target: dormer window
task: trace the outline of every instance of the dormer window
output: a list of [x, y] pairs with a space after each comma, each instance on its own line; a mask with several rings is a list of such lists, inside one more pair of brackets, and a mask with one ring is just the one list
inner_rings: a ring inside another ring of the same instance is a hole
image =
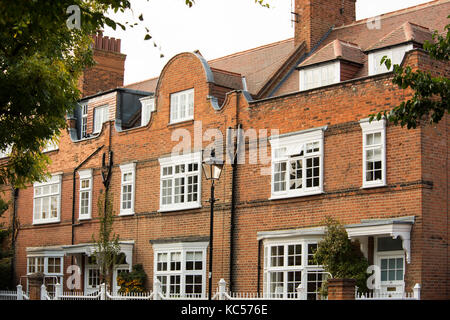
[[81, 119], [81, 138], [86, 138], [87, 136], [87, 131], [88, 113], [88, 106], [89, 105], [85, 104], [81, 106], [81, 110], [82, 114]]
[[151, 115], [152, 112], [155, 111], [155, 99], [146, 97], [140, 99], [142, 107], [141, 112], [141, 126], [145, 126], [149, 123]]
[[[383, 49], [369, 53], [368, 63], [369, 65], [369, 76], [383, 73], [388, 72], [393, 70], [393, 65], [397, 64], [398, 66], [402, 63], [404, 56], [406, 52], [413, 49], [413, 43], [405, 45]], [[383, 62], [381, 66], [381, 61], [384, 56], [387, 56], [391, 61], [391, 68], [388, 70]]]
[[101, 129], [104, 122], [108, 121], [108, 105], [103, 106], [99, 107], [98, 107], [94, 109], [94, 132], [92, 133], [99, 133]]
[[194, 117], [194, 89], [190, 89], [172, 94], [171, 93], [170, 110], [170, 123], [175, 123], [188, 120], [192, 120]]
[[340, 82], [340, 61], [334, 61], [327, 63], [306, 67], [300, 70], [300, 91], [307, 90], [328, 85]]

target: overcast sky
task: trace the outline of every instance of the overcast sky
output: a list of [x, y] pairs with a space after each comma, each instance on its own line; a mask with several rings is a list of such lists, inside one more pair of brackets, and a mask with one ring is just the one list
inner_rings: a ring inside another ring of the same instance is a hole
[[[267, 0], [271, 8], [263, 8], [255, 4], [253, 0], [196, 0], [193, 8], [188, 8], [185, 4], [185, 0], [131, 0], [133, 13], [110, 15], [121, 22], [130, 21], [138, 21], [138, 17], [142, 12], [145, 20], [138, 26], [125, 32], [119, 28], [115, 31], [109, 28], [105, 30], [105, 35], [122, 39], [121, 51], [127, 55], [125, 67], [125, 85], [158, 76], [160, 72], [169, 59], [181, 52], [199, 50], [205, 58], [209, 60], [277, 41], [293, 37], [294, 31], [291, 21], [291, 0]], [[356, 5], [356, 16], [357, 20], [375, 16], [384, 13], [431, 1], [425, 0], [357, 0]], [[145, 30], [142, 26], [147, 26], [153, 38], [144, 42]]]

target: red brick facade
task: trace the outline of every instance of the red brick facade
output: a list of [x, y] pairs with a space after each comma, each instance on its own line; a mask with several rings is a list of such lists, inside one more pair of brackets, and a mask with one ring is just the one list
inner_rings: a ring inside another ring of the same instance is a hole
[[[201, 192], [201, 208], [168, 212], [160, 211], [161, 185], [161, 167], [158, 159], [169, 155], [180, 142], [178, 133], [189, 133], [187, 152], [196, 152], [207, 148], [214, 139], [202, 135], [209, 129], [218, 129], [225, 138], [228, 128], [255, 129], [259, 136], [246, 140], [246, 161], [234, 168], [228, 161], [215, 189], [216, 202], [214, 221], [214, 254], [212, 280], [214, 289], [221, 278], [231, 284], [233, 291], [263, 292], [264, 283], [264, 242], [260, 235], [265, 232], [285, 232], [321, 227], [326, 216], [335, 218], [345, 225], [355, 225], [366, 219], [372, 220], [415, 216], [411, 234], [410, 262], [405, 264], [405, 289], [410, 291], [417, 282], [422, 286], [422, 299], [450, 299], [448, 231], [449, 162], [448, 158], [450, 118], [447, 114], [437, 126], [424, 125], [414, 130], [388, 125], [386, 129], [386, 186], [362, 189], [363, 165], [362, 131], [359, 121], [378, 111], [397, 105], [410, 96], [411, 92], [398, 89], [391, 81], [392, 73], [354, 79], [305, 91], [291, 93], [261, 100], [251, 100], [243, 90], [227, 90], [213, 81], [207, 62], [197, 53], [183, 53], [172, 58], [161, 72], [155, 94], [155, 109], [148, 125], [122, 131], [116, 129], [114, 122], [117, 103], [115, 91], [96, 97], [89, 103], [88, 132], [92, 132], [92, 111], [95, 106], [107, 103], [111, 106], [109, 118], [98, 137], [73, 141], [68, 131], [62, 134], [58, 150], [49, 153], [52, 161], [48, 171], [62, 174], [60, 222], [38, 225], [33, 223], [33, 186], [18, 192], [17, 209], [20, 225], [16, 246], [17, 280], [27, 274], [27, 248], [67, 246], [92, 242], [92, 235], [97, 235], [99, 226], [97, 200], [103, 187], [101, 174], [102, 154], [110, 149], [114, 154], [111, 185], [115, 211], [114, 230], [122, 240], [134, 240], [132, 256], [133, 264], [142, 263], [148, 276], [147, 288], [152, 288], [155, 271], [154, 243], [193, 241], [188, 239], [209, 239], [210, 198], [210, 183], [202, 175]], [[259, 154], [256, 164], [248, 156], [278, 129], [280, 135], [326, 126], [323, 140], [323, 192], [319, 194], [271, 200], [272, 175], [261, 175], [261, 168], [270, 168], [271, 147], [269, 142], [266, 156]], [[93, 168], [92, 219], [79, 221], [79, 175], [75, 175], [75, 224], [72, 226], [73, 170], [100, 146], [104, 147], [78, 170]], [[121, 177], [120, 165], [136, 162], [134, 214], [120, 217]], [[194, 88], [194, 119], [170, 125], [171, 94]], [[429, 70], [449, 77], [450, 65], [432, 61], [421, 49], [415, 49], [406, 54], [404, 64], [423, 70]], [[64, 269], [72, 263], [70, 255], [65, 255]], [[216, 96], [222, 104], [215, 108], [211, 96]], [[286, 82], [295, 84], [296, 71]], [[373, 258], [373, 245], [369, 245], [369, 260]], [[112, 70], [111, 82], [115, 83], [116, 72]], [[205, 278], [207, 283], [207, 262], [205, 258]], [[367, 241], [373, 244], [373, 236]]]

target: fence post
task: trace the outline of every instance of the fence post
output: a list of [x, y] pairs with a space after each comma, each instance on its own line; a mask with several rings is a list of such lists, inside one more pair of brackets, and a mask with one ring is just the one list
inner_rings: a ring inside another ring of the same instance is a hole
[[42, 284], [40, 290], [40, 300], [47, 300], [47, 292], [45, 284]]
[[297, 287], [296, 291], [297, 289], [297, 299], [302, 300], [306, 300], [306, 296], [305, 287], [303, 283], [303, 282]]
[[419, 283], [416, 283], [416, 284], [413, 289], [414, 297], [416, 300], [420, 300], [420, 295], [421, 287]]
[[219, 285], [219, 300], [225, 300], [226, 286], [226, 281], [222, 278], [221, 280], [220, 278]]
[[104, 283], [103, 282], [100, 286], [100, 299], [102, 300], [106, 300], [106, 284]]
[[60, 298], [63, 294], [62, 289], [62, 284], [58, 283], [56, 283], [55, 288], [55, 295], [54, 300], [60, 300]]
[[161, 283], [157, 278], [156, 281], [154, 283], [153, 289], [154, 295], [153, 300], [159, 300], [161, 299], [160, 295], [161, 291]]
[[20, 285], [17, 285], [17, 300], [23, 300], [23, 296], [22, 285], [18, 284]]

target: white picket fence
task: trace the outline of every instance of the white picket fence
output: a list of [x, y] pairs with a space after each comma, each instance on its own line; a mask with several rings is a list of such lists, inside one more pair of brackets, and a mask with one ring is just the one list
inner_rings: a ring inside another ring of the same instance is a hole
[[22, 285], [18, 284], [16, 290], [0, 290], [0, 300], [29, 300], [29, 298], [26, 294], [22, 289]]
[[420, 294], [421, 286], [417, 283], [414, 287], [412, 292], [379, 292], [363, 293], [355, 292], [355, 300], [420, 300]]
[[[64, 292], [61, 284], [55, 284], [55, 292], [52, 296], [47, 292], [45, 284], [41, 286], [41, 300], [172, 300], [181, 299], [206, 300], [207, 298], [201, 294], [171, 295], [165, 295], [161, 289], [161, 282], [155, 280], [153, 291], [142, 293], [129, 293], [125, 294], [119, 293], [112, 293], [107, 290], [106, 284], [101, 284], [98, 292], [87, 295], [81, 292]], [[297, 288], [297, 292], [288, 295], [278, 294], [263, 294], [253, 293], [231, 292], [227, 290], [225, 279], [219, 280], [219, 286], [211, 300], [287, 300], [291, 299], [295, 300], [306, 300], [307, 295], [305, 287], [301, 285]], [[412, 292], [404, 293], [372, 293], [364, 294], [360, 293], [355, 290], [355, 300], [420, 300], [420, 285], [416, 284]], [[24, 293], [21, 285], [18, 285], [16, 291], [0, 291], [0, 300], [29, 300], [29, 296]]]

